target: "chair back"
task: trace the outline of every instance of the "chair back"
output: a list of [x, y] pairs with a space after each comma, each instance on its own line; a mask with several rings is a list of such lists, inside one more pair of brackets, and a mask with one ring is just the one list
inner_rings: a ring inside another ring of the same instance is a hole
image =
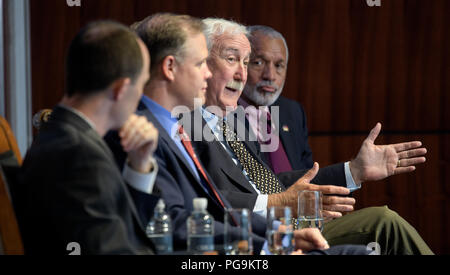
[[19, 165], [23, 164], [22, 163], [22, 159], [16, 139], [10, 127], [8, 122], [1, 116], [0, 117], [0, 155], [7, 153], [10, 151], [12, 151]]
[[5, 174], [1, 166], [0, 167], [0, 234], [1, 246], [3, 249], [0, 254], [13, 255], [20, 255], [24, 254], [24, 249], [22, 240], [17, 219], [15, 213], [11, 198]]
[[8, 178], [5, 174], [5, 168], [11, 171], [10, 166], [20, 167], [22, 163], [22, 158], [14, 135], [8, 123], [4, 118], [0, 116], [0, 243], [0, 254], [13, 255], [24, 254], [24, 249], [16, 215], [11, 198], [10, 187], [8, 183]]

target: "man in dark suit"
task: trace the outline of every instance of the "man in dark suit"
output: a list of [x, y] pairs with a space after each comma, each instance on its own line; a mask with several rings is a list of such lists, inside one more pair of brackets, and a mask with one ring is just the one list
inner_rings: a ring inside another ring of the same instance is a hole
[[[285, 82], [287, 68], [288, 56], [286, 41], [281, 34], [269, 27], [263, 26], [248, 27], [252, 50], [248, 71], [248, 80], [239, 103], [242, 107], [246, 108], [250, 128], [255, 132], [261, 147], [269, 143], [275, 143], [274, 150], [265, 150], [263, 159], [276, 173], [308, 168], [313, 165], [312, 153], [307, 141], [308, 137], [305, 114], [300, 104], [280, 96]], [[392, 175], [414, 171], [415, 165], [426, 161], [423, 156], [426, 152], [426, 148], [420, 148], [421, 142], [410, 142], [388, 145], [375, 145], [374, 142], [380, 131], [381, 125], [377, 124], [362, 145], [357, 157], [353, 161], [333, 165], [345, 174], [346, 186], [352, 191], [361, 187], [361, 182], [380, 180]], [[406, 248], [399, 253], [432, 253], [410, 225], [406, 225], [406, 221], [402, 221], [403, 225], [408, 227], [414, 236], [416, 244]], [[324, 234], [329, 237], [329, 233], [334, 226], [342, 221], [336, 220], [326, 225]], [[357, 221], [362, 219], [358, 210], [351, 216], [355, 216]], [[272, 122], [262, 125], [260, 120], [267, 120], [273, 118]], [[268, 106], [277, 106], [270, 113]], [[384, 213], [386, 209], [376, 209]], [[366, 209], [363, 214], [368, 217]]]
[[[22, 229], [26, 253], [35, 254], [68, 254], [72, 252], [80, 254], [153, 254], [152, 244], [146, 236], [129, 191], [116, 164], [112, 153], [102, 138], [108, 130], [119, 130], [122, 144], [128, 153], [128, 164], [122, 175], [130, 185], [129, 190], [145, 187], [151, 193], [157, 169], [152, 154], [157, 144], [157, 131], [146, 119], [133, 114], [145, 84], [149, 78], [149, 54], [143, 42], [126, 27], [118, 23], [107, 21], [99, 21], [90, 24], [81, 30], [71, 43], [66, 60], [66, 94], [60, 103], [54, 108], [49, 120], [40, 130], [27, 154], [22, 168], [23, 178], [22, 187], [24, 204], [20, 206], [19, 215], [23, 217]], [[153, 204], [157, 202], [158, 197], [153, 197]], [[153, 211], [150, 205], [148, 211]]]
[[[240, 114], [237, 102], [247, 80], [247, 66], [250, 60], [250, 44], [247, 39], [236, 36], [236, 29], [225, 32], [226, 27], [229, 23], [221, 23], [221, 19], [204, 19], [208, 27], [206, 32], [210, 51], [208, 64], [214, 76], [208, 81], [206, 100], [207, 108], [202, 109], [202, 115], [216, 139], [211, 142], [200, 141], [196, 143], [200, 157], [206, 165], [208, 171], [223, 194], [225, 194], [231, 203], [240, 206], [245, 205], [265, 217], [267, 207], [278, 205], [289, 205], [296, 214], [297, 206], [297, 192], [301, 190], [321, 190], [324, 194], [324, 215], [326, 219], [340, 218], [344, 212], [353, 210], [354, 199], [336, 195], [348, 195], [350, 190], [347, 176], [341, 164], [331, 166], [319, 170], [313, 184], [303, 178], [298, 178], [306, 171], [286, 171], [276, 176], [264, 162], [258, 148], [259, 144], [248, 139], [245, 131], [246, 117]], [[358, 211], [357, 215], [348, 215], [327, 224], [336, 224], [325, 236], [333, 244], [347, 243], [362, 244], [366, 245], [372, 242], [379, 242], [382, 253], [432, 253], [414, 229], [400, 217], [386, 208], [370, 208]], [[363, 173], [356, 174], [356, 178], [373, 178], [390, 176], [384, 174], [384, 161], [390, 166], [390, 160], [373, 161], [379, 158], [378, 152], [369, 152], [362, 155], [354, 164], [356, 171]], [[315, 163], [310, 171], [317, 173], [319, 164]], [[377, 134], [375, 129], [368, 138], [374, 139]], [[402, 235], [393, 241], [390, 235]], [[263, 89], [275, 90], [266, 84]], [[399, 230], [395, 232], [388, 228], [395, 228]], [[213, 161], [220, 158], [221, 162]], [[372, 168], [365, 171], [365, 167]], [[276, 54], [280, 51], [275, 49]]]

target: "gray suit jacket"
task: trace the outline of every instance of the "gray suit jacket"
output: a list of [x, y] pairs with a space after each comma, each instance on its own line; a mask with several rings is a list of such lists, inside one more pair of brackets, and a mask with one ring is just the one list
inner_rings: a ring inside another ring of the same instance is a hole
[[132, 199], [110, 150], [102, 139], [88, 123], [75, 114], [61, 107], [56, 107], [53, 111], [50, 121], [44, 125], [27, 154], [22, 169], [22, 193], [25, 201], [21, 207], [22, 225], [26, 253], [37, 254], [68, 254], [67, 245], [72, 242], [80, 243], [81, 254], [152, 254], [152, 245], [145, 234]]

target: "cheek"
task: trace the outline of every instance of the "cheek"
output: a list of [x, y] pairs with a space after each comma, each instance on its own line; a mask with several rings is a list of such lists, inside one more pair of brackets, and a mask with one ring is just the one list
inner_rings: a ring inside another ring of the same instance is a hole
[[248, 71], [250, 72], [248, 72], [247, 81], [247, 85], [255, 85], [258, 81], [259, 83], [259, 78], [257, 73], [253, 72]]

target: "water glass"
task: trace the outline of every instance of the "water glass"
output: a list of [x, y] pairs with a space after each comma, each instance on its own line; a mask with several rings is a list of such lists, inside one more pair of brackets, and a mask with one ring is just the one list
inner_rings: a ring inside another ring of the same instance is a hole
[[293, 231], [292, 216], [292, 212], [290, 207], [269, 207], [267, 214], [267, 230], [266, 235], [268, 243], [268, 247], [271, 253], [275, 255], [288, 255], [293, 252], [294, 247], [293, 242]]
[[251, 210], [243, 208], [245, 209], [226, 209], [225, 213], [224, 222], [224, 229], [225, 233], [224, 240], [224, 246], [225, 254], [230, 255], [252, 255], [253, 253], [252, 233], [251, 222]]
[[323, 229], [324, 219], [323, 221], [322, 191], [315, 191], [306, 190], [298, 192], [298, 229], [309, 228], [318, 228], [321, 232]]

